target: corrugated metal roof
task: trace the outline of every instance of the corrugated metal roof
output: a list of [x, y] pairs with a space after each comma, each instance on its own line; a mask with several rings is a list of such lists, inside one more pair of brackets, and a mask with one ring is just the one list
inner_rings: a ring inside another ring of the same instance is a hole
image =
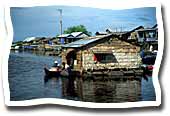
[[28, 37], [24, 40], [22, 41], [25, 42], [29, 42], [37, 38], [35, 37]]
[[80, 36], [78, 35], [84, 34], [86, 33], [80, 32], [73, 32], [70, 34], [64, 34], [57, 36], [61, 38], [62, 37], [69, 38], [67, 37], [72, 38], [76, 38]]
[[69, 34], [64, 34], [57, 36], [60, 37], [71, 37], [72, 36], [73, 38], [73, 35]]
[[76, 37], [84, 32], [72, 32], [71, 35], [74, 35], [72, 36]]
[[83, 39], [70, 43], [63, 46], [64, 47], [69, 47], [73, 48], [82, 47], [84, 45], [86, 45], [99, 39], [101, 38], [96, 38], [94, 39]]
[[154, 31], [158, 29], [156, 28], [146, 28], [144, 29], [136, 30], [137, 32], [144, 31]]
[[96, 35], [107, 35], [109, 33], [105, 32], [99, 32], [99, 31], [94, 34]]

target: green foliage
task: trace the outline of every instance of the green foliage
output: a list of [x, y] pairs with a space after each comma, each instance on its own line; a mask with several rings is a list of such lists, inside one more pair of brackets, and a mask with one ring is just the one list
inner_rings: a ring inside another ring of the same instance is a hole
[[58, 33], [56, 36], [56, 39], [59, 35]]
[[64, 32], [64, 34], [69, 34], [73, 32], [84, 32], [86, 34], [91, 35], [92, 33], [87, 31], [86, 27], [83, 25], [77, 25], [79, 26], [74, 26], [67, 28]]

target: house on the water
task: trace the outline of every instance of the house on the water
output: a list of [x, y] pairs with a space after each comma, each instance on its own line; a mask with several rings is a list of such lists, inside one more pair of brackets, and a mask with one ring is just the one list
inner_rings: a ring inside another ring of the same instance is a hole
[[59, 47], [58, 46], [57, 44], [59, 44], [55, 41], [56, 39], [56, 37], [28, 37], [30, 38], [26, 38], [23, 42], [23, 43], [22, 47], [25, 49], [23, 50], [48, 50], [46, 51], [50, 50], [53, 50]]
[[90, 69], [97, 70], [101, 70], [108, 69], [112, 70], [117, 69], [124, 69], [122, 68], [128, 69], [132, 69], [139, 68], [139, 67], [141, 63], [141, 59], [139, 54], [140, 50], [140, 47], [132, 44], [120, 39], [119, 35], [113, 34], [108, 34], [106, 35], [102, 35], [91, 37], [86, 38], [67, 44], [63, 46], [62, 57], [62, 62], [65, 62], [69, 64], [72, 68], [72, 69], [77, 70], [86, 71]]
[[136, 31], [137, 39], [138, 43], [144, 47], [142, 49], [153, 51], [154, 50], [158, 50], [158, 28], [148, 28], [144, 29], [141, 29]]
[[153, 50], [157, 50], [158, 48], [158, 31], [157, 24], [152, 27], [150, 28], [144, 28], [143, 26], [139, 26], [129, 31], [125, 31], [119, 32], [121, 31], [117, 32], [119, 31], [116, 32], [110, 29], [106, 29], [106, 31], [104, 32], [96, 32], [96, 35], [104, 35], [111, 34], [118, 35], [121, 40], [127, 41], [127, 42], [138, 45], [143, 49], [143, 48], [148, 51], [149, 50], [152, 48]]
[[97, 35], [102, 35], [113, 34], [119, 36], [119, 38], [120, 38], [125, 41], [132, 43], [137, 43], [138, 41], [137, 40], [137, 36], [133, 33], [136, 33], [137, 30], [144, 29], [144, 27], [143, 26], [139, 26], [131, 30], [127, 31], [114, 31], [110, 29], [106, 29], [106, 31], [104, 32], [98, 32], [94, 33]]
[[59, 41], [59, 43], [64, 44], [70, 43], [81, 39], [84, 38], [89, 37], [89, 35], [85, 33], [81, 32], [73, 32], [70, 34], [64, 34], [60, 35], [57, 37]]

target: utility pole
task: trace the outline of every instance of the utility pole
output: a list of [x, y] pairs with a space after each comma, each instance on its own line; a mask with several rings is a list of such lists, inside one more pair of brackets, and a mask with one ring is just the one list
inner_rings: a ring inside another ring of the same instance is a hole
[[117, 26], [115, 29], [117, 33]]
[[59, 19], [60, 31], [60, 35], [62, 35], [62, 9], [58, 9], [58, 10], [60, 14]]

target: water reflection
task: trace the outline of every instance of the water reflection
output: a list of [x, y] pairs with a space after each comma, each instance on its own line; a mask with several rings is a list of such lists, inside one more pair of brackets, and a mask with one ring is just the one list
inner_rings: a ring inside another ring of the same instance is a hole
[[11, 50], [12, 53], [25, 53], [23, 54], [27, 53], [34, 54], [38, 56], [54, 56], [59, 55], [60, 52], [56, 53], [56, 51], [47, 51], [33, 50], [24, 50], [26, 51], [20, 50]]
[[76, 83], [75, 85], [76, 82], [74, 78], [63, 78], [61, 79], [62, 81], [62, 94], [63, 98], [72, 99], [73, 97], [73, 99], [79, 96], [77, 94], [76, 91]]
[[94, 80], [88, 79], [89, 80], [84, 80], [81, 78], [64, 78], [66, 77], [58, 79], [61, 81], [61, 92], [62, 98], [66, 99], [77, 100], [88, 102], [97, 102], [101, 103], [118, 102], [128, 102], [128, 101], [132, 102], [137, 101], [141, 101], [141, 79], [129, 79], [123, 80], [107, 79], [98, 79]]
[[106, 77], [97, 77], [86, 79], [73, 77], [69, 78], [64, 77], [54, 78], [48, 78], [44, 83], [44, 64], [48, 64], [49, 68], [57, 57], [60, 62], [60, 57], [45, 56], [37, 55], [30, 53], [18, 52], [20, 53], [11, 53], [9, 59], [8, 77], [10, 90], [10, 98], [12, 101], [25, 100], [40, 98], [56, 98], [76, 100], [90, 102], [116, 102], [139, 101], [152, 101], [156, 100], [154, 87], [152, 81], [152, 77], [149, 77], [147, 81], [142, 78], [138, 78], [134, 79], [129, 77], [128, 79], [124, 77], [117, 78], [117, 77], [110, 78]]

